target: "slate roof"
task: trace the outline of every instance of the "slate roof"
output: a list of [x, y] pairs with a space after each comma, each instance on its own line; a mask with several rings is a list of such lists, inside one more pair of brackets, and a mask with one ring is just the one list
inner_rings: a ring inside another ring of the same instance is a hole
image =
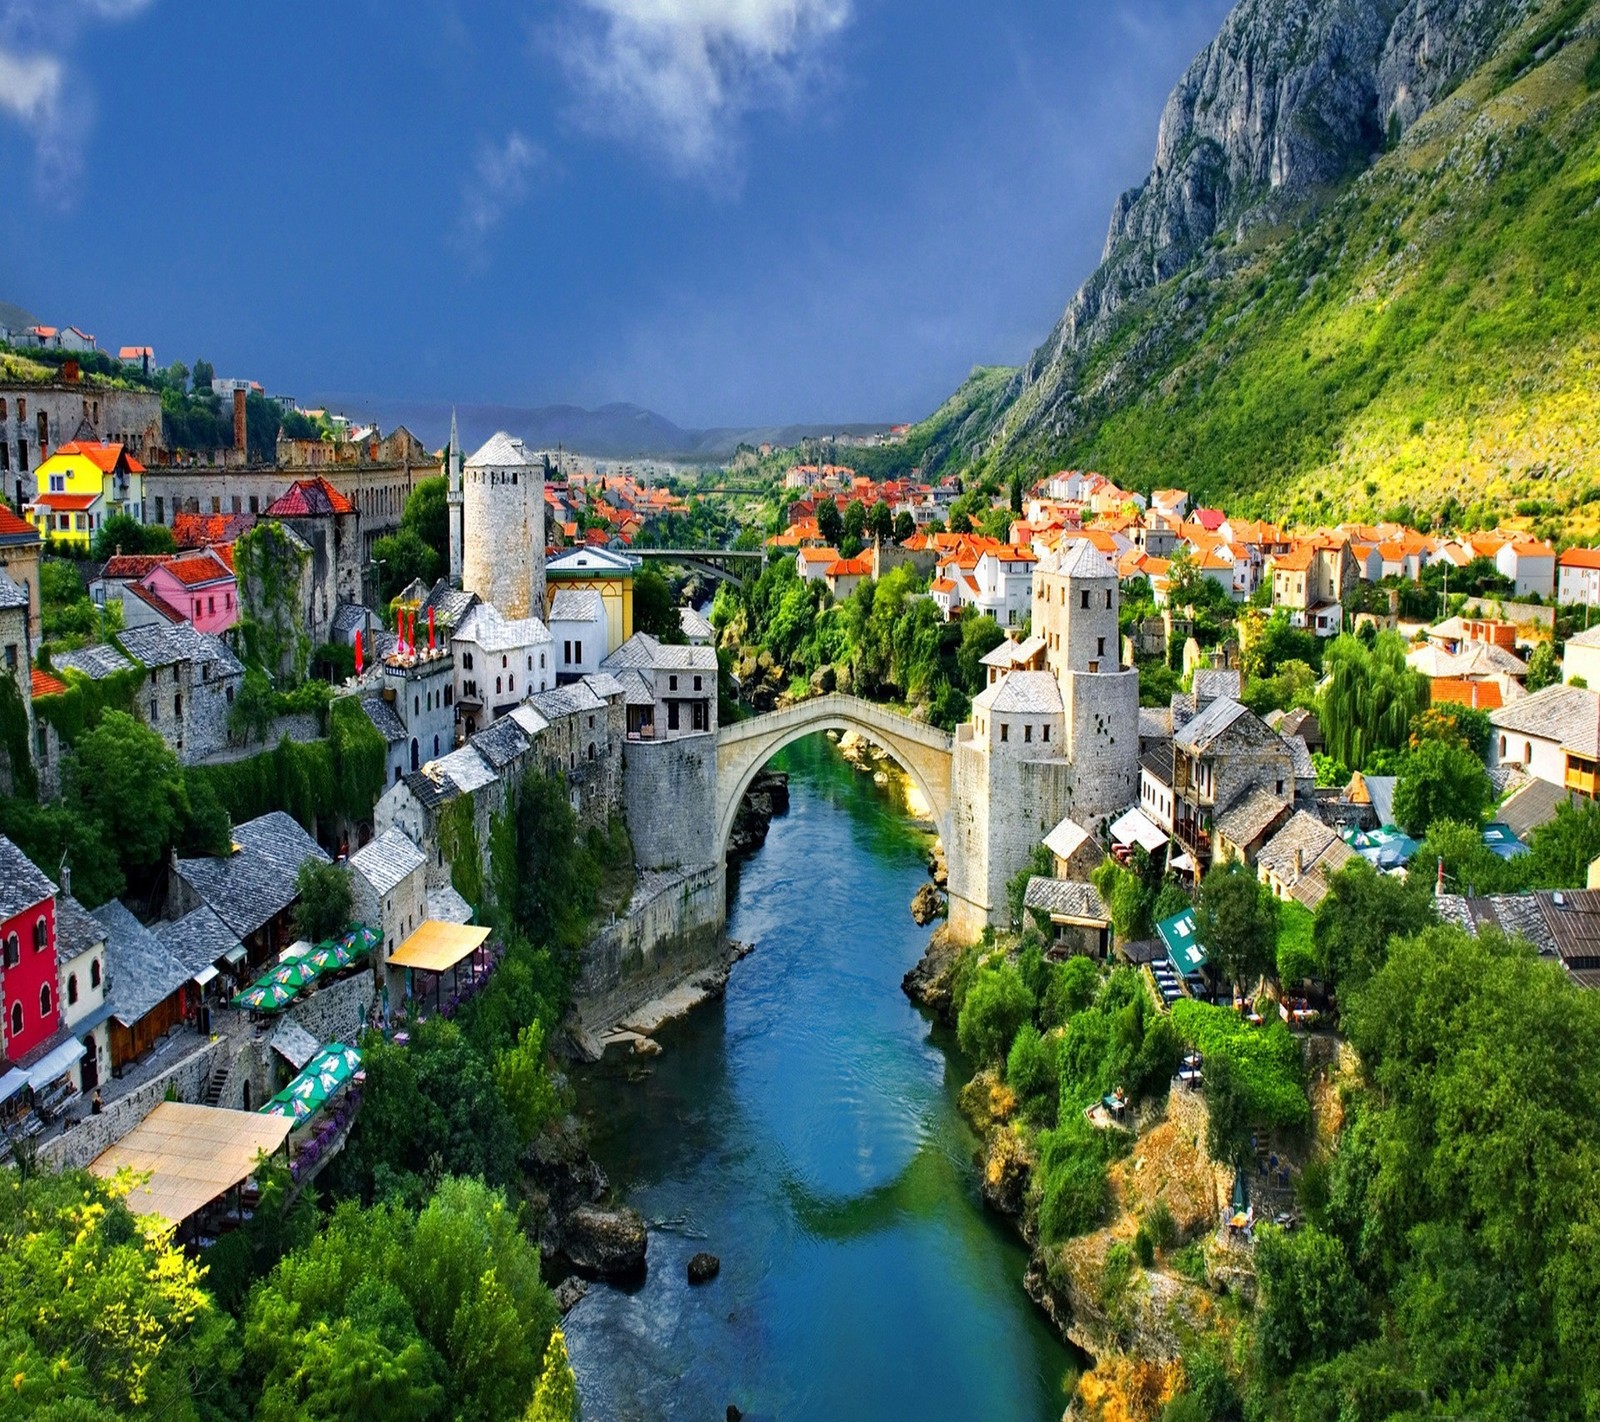
[[310, 858], [327, 864], [331, 859], [305, 830], [285, 812], [275, 811], [234, 827], [233, 840], [238, 849], [227, 857], [179, 860], [177, 873], [241, 940], [266, 924], [296, 900], [295, 879], [301, 865]]
[[0, 569], [0, 608], [27, 610], [31, 603], [27, 591], [7, 575], [4, 571]]
[[1600, 694], [1583, 688], [1557, 683], [1489, 714], [1491, 723], [1498, 729], [1555, 741], [1562, 745], [1594, 739], [1600, 719]]
[[438, 778], [446, 779], [461, 793], [470, 794], [496, 781], [498, 777], [485, 760], [470, 743], [469, 744], [426, 765], [419, 774], [426, 779]]
[[1242, 689], [1241, 673], [1235, 669], [1195, 668], [1191, 680], [1192, 693], [1198, 703], [1202, 701], [1210, 702], [1223, 697], [1238, 700]]
[[563, 588], [556, 591], [549, 608], [549, 621], [554, 622], [602, 622], [606, 616], [603, 600], [599, 594], [590, 589], [569, 589]]
[[67, 894], [59, 894], [56, 903], [56, 947], [58, 964], [65, 964], [102, 945], [106, 936], [103, 926], [74, 898]]
[[1170, 708], [1152, 707], [1140, 707], [1138, 714], [1138, 732], [1141, 740], [1159, 740], [1170, 738], [1173, 732], [1172, 713]]
[[1061, 713], [1063, 706], [1059, 682], [1051, 672], [1012, 671], [996, 684], [987, 688], [974, 700], [974, 706], [994, 714], [1020, 714], [1031, 715]]
[[1289, 809], [1289, 800], [1274, 793], [1264, 785], [1252, 785], [1230, 803], [1215, 819], [1216, 830], [1227, 840], [1242, 848], [1252, 843], [1269, 829], [1277, 819]]
[[[1274, 876], [1291, 887], [1315, 870], [1325, 875], [1335, 873], [1357, 856], [1335, 830], [1305, 811], [1297, 811], [1263, 848], [1256, 859], [1258, 869]], [[1300, 850], [1301, 868], [1297, 875], [1295, 868], [1295, 851]]]
[[531, 706], [524, 704], [516, 707], [508, 713], [506, 718], [515, 722], [531, 739], [549, 727], [549, 722], [538, 710]]
[[268, 1045], [286, 1060], [296, 1072], [302, 1070], [319, 1051], [322, 1046], [314, 1036], [298, 1023], [289, 1018], [284, 1018], [268, 1038]]
[[1030, 878], [1025, 893], [1024, 906], [1029, 909], [1038, 909], [1056, 916], [1108, 925], [1112, 918], [1098, 891], [1092, 884], [1034, 876]]
[[1043, 570], [1070, 577], [1113, 581], [1117, 580], [1115, 569], [1087, 538], [1078, 538], [1063, 546], [1056, 555], [1053, 567], [1047, 562]]
[[240, 936], [226, 925], [213, 909], [203, 905], [179, 920], [158, 924], [153, 931], [167, 951], [193, 975], [216, 963], [240, 946]]
[[501, 431], [492, 436], [464, 463], [466, 468], [479, 467], [498, 468], [520, 466], [529, 466], [535, 463], [522, 440]]
[[108, 644], [98, 644], [75, 651], [54, 654], [52, 660], [55, 670], [75, 670], [94, 680], [102, 680], [114, 674], [134, 669], [135, 664], [121, 653], [117, 648]]
[[471, 738], [470, 746], [496, 771], [503, 771], [526, 753], [531, 743], [530, 734], [515, 720], [507, 716], [501, 718]]
[[354, 872], [359, 872], [379, 896], [390, 892], [409, 875], [426, 866], [426, 858], [409, 837], [397, 828], [389, 828], [349, 857], [349, 867]]
[[1230, 728], [1243, 718], [1252, 714], [1240, 702], [1224, 697], [1214, 701], [1175, 733], [1174, 746], [1195, 753], [1204, 753]]
[[471, 907], [457, 891], [448, 886], [427, 889], [425, 897], [425, 910], [427, 918], [434, 921], [464, 924], [469, 923], [473, 915]]
[[1284, 735], [1283, 738], [1290, 752], [1293, 763], [1293, 773], [1296, 780], [1316, 780], [1316, 770], [1311, 751], [1303, 737], [1299, 735]]
[[434, 610], [436, 627], [454, 628], [459, 626], [472, 609], [480, 604], [478, 594], [453, 588], [447, 581], [440, 578], [420, 604], [418, 621], [425, 626], [427, 611]]
[[365, 630], [369, 613], [363, 605], [346, 602], [340, 602], [330, 625], [330, 636], [332, 640], [346, 644], [352, 644], [356, 632]]
[[1380, 827], [1393, 824], [1393, 798], [1399, 777], [1389, 776], [1374, 776], [1368, 775], [1364, 777], [1371, 803]]
[[1155, 746], [1140, 758], [1141, 769], [1147, 772], [1161, 784], [1170, 788], [1173, 783], [1174, 768], [1173, 759], [1173, 748], [1170, 742]]
[[649, 706], [654, 704], [654, 695], [642, 676], [636, 670], [626, 670], [621, 673], [618, 679], [622, 686], [625, 704], [631, 706]]
[[243, 676], [243, 667], [220, 638], [196, 631], [189, 623], [168, 626], [150, 625], [126, 629], [118, 634], [118, 640], [126, 653], [148, 667], [161, 667], [188, 660], [201, 665], [209, 664], [217, 676]]
[[1304, 708], [1295, 708], [1283, 714], [1282, 720], [1278, 728], [1285, 737], [1302, 736], [1308, 744], [1323, 739], [1320, 723], [1314, 711]]
[[1069, 816], [1061, 821], [1043, 840], [1044, 844], [1058, 859], [1069, 860], [1091, 837], [1090, 831], [1079, 824]]
[[1533, 779], [1510, 795], [1499, 808], [1496, 817], [1520, 839], [1525, 840], [1532, 831], [1554, 819], [1559, 805], [1563, 802], [1578, 804], [1579, 800], [1574, 792], [1539, 779]]
[[692, 640], [697, 638], [710, 641], [715, 638], [715, 629], [712, 623], [697, 610], [691, 607], [683, 607], [679, 609], [680, 625], [684, 635]]
[[554, 721], [566, 716], [603, 709], [605, 702], [589, 687], [581, 681], [532, 695], [529, 700], [548, 721]]
[[106, 932], [106, 962], [113, 990], [113, 1015], [118, 1022], [131, 1027], [190, 980], [192, 972], [169, 952], [162, 942], [116, 899], [91, 912]]
[[[552, 642], [553, 638], [544, 623], [537, 618], [507, 619], [491, 604], [478, 602], [455, 627], [454, 636], [475, 643], [488, 652], [509, 652]], [[418, 622], [425, 624], [425, 613]]]
[[404, 724], [395, 708], [380, 695], [361, 696], [361, 706], [376, 728], [389, 744], [396, 744], [406, 739], [407, 732]]
[[58, 887], [9, 839], [0, 834], [0, 921], [10, 918], [54, 896]]
[[632, 637], [602, 662], [602, 669], [613, 672], [628, 668], [666, 670], [693, 670], [717, 672], [716, 650], [708, 646], [672, 645], [662, 643], [649, 634], [639, 632]]
[[[1541, 900], [1546, 896], [1533, 894], [1474, 897], [1447, 894], [1434, 897], [1434, 907], [1443, 921], [1477, 936], [1483, 928], [1497, 929], [1509, 935], [1521, 937], [1533, 944], [1543, 956], [1560, 957], [1557, 938], [1548, 921]], [[1563, 899], [1568, 898], [1580, 891], [1563, 891]]]

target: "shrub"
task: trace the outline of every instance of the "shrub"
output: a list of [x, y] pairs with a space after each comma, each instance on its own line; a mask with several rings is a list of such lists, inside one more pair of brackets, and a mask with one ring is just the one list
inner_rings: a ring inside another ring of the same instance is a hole
[[1020, 1027], [1031, 1019], [1035, 1003], [1017, 967], [1008, 961], [1002, 961], [999, 965], [983, 970], [972, 984], [958, 1018], [957, 1031], [961, 1048], [974, 1062], [985, 1065], [995, 1064], [1004, 1060]]
[[1032, 1023], [1024, 1023], [1017, 1032], [1007, 1057], [1005, 1080], [1025, 1103], [1045, 1102], [1053, 1119], [1058, 1091], [1057, 1066], [1055, 1044], [1051, 1039], [1042, 1037]]

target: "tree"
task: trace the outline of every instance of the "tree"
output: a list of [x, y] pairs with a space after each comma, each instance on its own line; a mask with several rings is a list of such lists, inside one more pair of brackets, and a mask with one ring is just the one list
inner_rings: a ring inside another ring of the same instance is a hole
[[876, 538], [887, 540], [892, 539], [894, 532], [894, 518], [890, 507], [886, 501], [880, 499], [873, 506], [867, 518], [867, 531]]
[[373, 545], [372, 556], [381, 566], [379, 582], [380, 596], [384, 602], [392, 601], [400, 592], [414, 581], [420, 580], [424, 585], [430, 585], [437, 579], [441, 565], [439, 553], [422, 540], [415, 530], [403, 527], [399, 532], [377, 539]]
[[847, 505], [842, 520], [843, 537], [860, 545], [866, 527], [867, 511], [863, 501], [853, 498]]
[[1031, 1019], [1035, 1003], [1016, 966], [1007, 960], [998, 965], [982, 969], [968, 991], [958, 1017], [957, 1030], [961, 1049], [975, 1063], [981, 1066], [1000, 1064], [1005, 1060], [1017, 1032], [1023, 1023]]
[[437, 552], [442, 562], [448, 562], [448, 491], [446, 477], [441, 474], [420, 481], [407, 498], [402, 515], [401, 527], [415, 533], [429, 547]]
[[844, 524], [835, 500], [831, 494], [818, 494], [816, 505], [816, 519], [820, 534], [829, 546], [837, 546], [844, 538]]
[[215, 375], [214, 367], [208, 360], [198, 359], [194, 363], [192, 369], [192, 383], [196, 394], [209, 394]]
[[678, 608], [668, 580], [657, 568], [646, 565], [635, 571], [633, 592], [635, 632], [643, 632], [669, 643], [681, 643], [685, 640]]
[[168, 849], [189, 819], [190, 809], [182, 768], [160, 735], [122, 711], [107, 711], [95, 727], [78, 737], [69, 766], [71, 800], [102, 824], [107, 842], [115, 847], [126, 874], [136, 879], [165, 861]]
[[562, 1330], [556, 1329], [551, 1333], [538, 1383], [523, 1422], [578, 1422], [580, 1411], [576, 1380], [571, 1368]]
[[1196, 936], [1205, 947], [1210, 960], [1225, 980], [1237, 986], [1274, 969], [1278, 927], [1278, 905], [1276, 899], [1245, 865], [1233, 862], [1211, 868], [1202, 882], [1196, 911]]
[[1289, 1233], [1264, 1225], [1257, 1239], [1255, 1262], [1263, 1297], [1255, 1341], [1264, 1368], [1270, 1373], [1283, 1376], [1299, 1365], [1328, 1358], [1353, 1344], [1369, 1327], [1369, 1304], [1364, 1290], [1340, 1241], [1311, 1225]]
[[952, 513], [949, 526], [952, 533], [961, 534], [970, 534], [973, 530], [972, 520], [965, 511], [957, 511]]
[[349, 874], [339, 866], [308, 858], [298, 869], [295, 880], [296, 900], [293, 916], [294, 930], [299, 938], [315, 943], [330, 940], [344, 933], [350, 924], [352, 916], [352, 892]]
[[1341, 635], [1327, 648], [1323, 664], [1328, 677], [1318, 710], [1328, 754], [1356, 770], [1367, 769], [1370, 756], [1378, 749], [1397, 750], [1407, 745], [1412, 718], [1428, 704], [1428, 681], [1406, 664], [1406, 644], [1394, 633], [1379, 634], [1370, 648], [1354, 637]]
[[514, 1044], [499, 1051], [494, 1058], [494, 1079], [511, 1115], [520, 1139], [525, 1143], [531, 1143], [549, 1122], [559, 1115], [561, 1108], [560, 1095], [550, 1073], [546, 1057], [544, 1028], [538, 1021], [523, 1027]]
[[1448, 818], [1472, 824], [1479, 823], [1493, 798], [1493, 789], [1482, 760], [1463, 745], [1437, 740], [1426, 740], [1406, 757], [1395, 788], [1393, 806], [1397, 824], [1413, 837], [1422, 837], [1436, 818]]
[[546, 946], [561, 952], [576, 951], [595, 903], [600, 881], [600, 868], [582, 844], [577, 819], [568, 800], [564, 781], [529, 770], [524, 774], [515, 810], [515, 854], [494, 856], [496, 901], [537, 946]]
[[1554, 684], [1561, 679], [1561, 666], [1552, 641], [1543, 641], [1535, 648], [1528, 659], [1528, 668], [1524, 681], [1527, 690], [1532, 693]]
[[913, 537], [916, 531], [915, 521], [911, 512], [904, 510], [895, 517], [894, 528], [894, 537], [897, 542], [902, 543]]
[[1425, 876], [1400, 880], [1380, 873], [1359, 858], [1329, 878], [1329, 893], [1316, 910], [1312, 938], [1322, 979], [1337, 989], [1342, 998], [1365, 984], [1383, 965], [1391, 936], [1416, 934], [1436, 919]]
[[960, 622], [960, 647], [956, 657], [960, 685], [970, 695], [975, 695], [982, 691], [986, 678], [982, 659], [1006, 640], [1005, 634], [993, 617], [987, 614], [978, 614], [975, 609], [965, 609]]
[[98, 562], [105, 562], [118, 552], [130, 555], [169, 554], [175, 551], [176, 546], [171, 530], [162, 524], [145, 524], [124, 513], [116, 513], [107, 518], [94, 538], [91, 549], [91, 558]]

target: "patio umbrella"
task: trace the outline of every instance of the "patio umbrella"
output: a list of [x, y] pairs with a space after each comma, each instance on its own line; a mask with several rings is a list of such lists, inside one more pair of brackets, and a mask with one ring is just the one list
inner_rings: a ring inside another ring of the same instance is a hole
[[295, 998], [295, 990], [280, 983], [262, 981], [238, 993], [232, 1000], [234, 1006], [262, 1012], [276, 1012], [287, 1006]]
[[283, 1099], [275, 1098], [260, 1110], [260, 1114], [268, 1114], [292, 1120], [297, 1125], [310, 1117], [316, 1109], [312, 1104], [296, 1099]]
[[357, 924], [339, 941], [353, 959], [360, 957], [376, 948], [381, 940], [381, 934], [363, 924]]
[[260, 984], [275, 983], [296, 991], [313, 981], [319, 971], [309, 962], [308, 958], [303, 957], [277, 966], [259, 980]]
[[327, 942], [319, 945], [304, 957], [303, 961], [309, 964], [320, 973], [330, 973], [349, 965], [352, 960], [352, 956], [342, 943]]

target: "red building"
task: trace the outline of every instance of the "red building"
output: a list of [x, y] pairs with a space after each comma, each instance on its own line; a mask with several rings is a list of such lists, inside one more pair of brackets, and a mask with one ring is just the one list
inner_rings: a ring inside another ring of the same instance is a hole
[[50, 1039], [62, 1027], [58, 990], [55, 945], [55, 885], [8, 839], [0, 835], [0, 996], [3, 1000], [3, 1054], [14, 1062]]

